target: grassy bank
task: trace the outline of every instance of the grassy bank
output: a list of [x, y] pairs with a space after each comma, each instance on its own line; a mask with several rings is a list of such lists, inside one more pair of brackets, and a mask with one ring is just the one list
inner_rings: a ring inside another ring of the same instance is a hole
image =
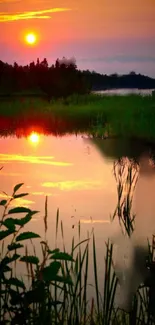
[[[153, 276], [138, 286], [138, 290], [131, 294], [132, 301], [128, 312], [119, 308], [116, 303], [116, 294], [119, 282], [113, 267], [113, 245], [108, 241], [106, 245], [106, 253], [104, 265], [104, 280], [101, 288], [98, 279], [98, 268], [95, 235], [93, 231], [86, 239], [81, 242], [80, 229], [80, 222], [78, 228], [78, 234], [79, 242], [75, 243], [74, 237], [72, 240], [70, 252], [66, 252], [63, 228], [62, 224], [59, 220], [59, 213], [57, 213], [55, 234], [51, 228], [51, 231], [57, 240], [58, 230], [62, 234], [63, 250], [61, 251], [56, 247], [50, 248], [46, 239], [42, 240], [38, 234], [24, 231], [24, 226], [31, 221], [32, 217], [38, 212], [22, 207], [13, 208], [9, 205], [19, 197], [24, 197], [28, 193], [18, 193], [23, 184], [19, 184], [14, 187], [12, 195], [7, 199], [0, 202], [1, 209], [0, 236], [1, 245], [0, 254], [0, 324], [33, 325], [37, 324], [58, 325], [136, 325], [151, 325], [155, 324], [154, 308], [154, 285]], [[119, 217], [121, 228], [130, 237], [134, 229], [134, 219], [131, 212], [133, 193], [137, 180], [137, 171], [132, 162], [127, 163], [123, 160], [118, 162], [114, 165], [114, 174], [116, 179], [118, 192], [118, 203], [115, 211], [113, 217]], [[89, 284], [88, 279], [90, 252], [91, 245], [93, 250], [92, 270], [94, 277], [94, 297], [89, 301], [87, 292]], [[28, 281], [24, 282], [24, 277], [18, 277], [16, 270], [18, 263], [24, 263]], [[149, 270], [152, 270], [154, 248], [152, 244], [149, 248], [147, 261]], [[34, 241], [39, 239], [42, 253], [42, 258], [39, 259], [36, 254]], [[48, 226], [47, 203], [47, 197], [45, 203], [45, 213], [43, 221], [46, 235]], [[33, 253], [29, 254], [29, 248], [32, 244]], [[128, 191], [125, 190], [128, 183]]]
[[1, 129], [3, 129], [3, 125], [7, 126], [7, 121], [14, 127], [19, 126], [24, 127], [32, 125], [39, 125], [46, 129], [57, 132], [90, 131], [92, 134], [102, 136], [122, 136], [138, 138], [142, 139], [155, 140], [155, 96], [149, 96], [132, 95], [122, 96], [108, 96], [88, 95], [86, 96], [73, 96], [67, 99], [48, 102], [44, 99], [23, 98], [4, 100], [0, 102], [0, 111]]

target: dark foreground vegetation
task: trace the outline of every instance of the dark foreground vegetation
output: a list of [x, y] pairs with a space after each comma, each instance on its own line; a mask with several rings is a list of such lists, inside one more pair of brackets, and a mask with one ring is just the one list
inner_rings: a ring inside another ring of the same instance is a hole
[[[65, 325], [108, 325], [112, 324], [125, 325], [151, 325], [155, 324], [155, 316], [154, 301], [155, 297], [154, 270], [154, 240], [148, 247], [144, 261], [144, 265], [141, 264], [142, 260], [138, 254], [140, 264], [135, 260], [136, 266], [133, 264], [133, 276], [131, 282], [137, 275], [138, 269], [143, 268], [146, 270], [138, 283], [138, 278], [133, 292], [127, 291], [125, 298], [129, 301], [128, 310], [120, 309], [117, 303], [117, 291], [121, 283], [113, 265], [113, 248], [114, 244], [109, 241], [106, 244], [106, 255], [102, 262], [104, 267], [104, 282], [101, 288], [98, 279], [98, 269], [95, 234], [93, 230], [85, 240], [81, 241], [80, 232], [80, 222], [78, 226], [79, 240], [78, 244], [73, 237], [70, 252], [66, 252], [63, 227], [59, 220], [59, 211], [57, 212], [55, 238], [57, 238], [60, 225], [63, 245], [63, 250], [60, 251], [57, 245], [51, 249], [48, 245], [46, 238], [48, 226], [47, 203], [47, 197], [45, 201], [45, 214], [43, 219], [45, 230], [45, 239], [41, 239], [39, 234], [25, 231], [24, 228], [31, 220], [37, 212], [24, 207], [11, 208], [12, 202], [18, 198], [26, 196], [28, 193], [19, 193], [22, 184], [18, 184], [14, 188], [11, 196], [1, 201], [0, 240], [1, 244], [0, 253], [0, 324], [9, 324], [24, 325], [28, 324]], [[134, 230], [134, 221], [136, 217], [132, 212], [132, 207], [133, 191], [136, 185], [138, 174], [138, 167], [131, 161], [127, 161], [123, 159], [114, 164], [114, 174], [116, 179], [118, 192], [118, 203], [112, 219], [119, 218], [121, 228], [125, 236], [131, 237]], [[94, 275], [94, 296], [90, 299], [88, 292], [89, 283], [88, 278], [88, 273], [90, 266]], [[36, 254], [34, 241], [40, 241], [40, 251], [43, 253], [40, 259]], [[20, 264], [24, 264], [25, 272], [19, 276], [17, 271]], [[90, 253], [91, 245], [93, 250], [93, 260], [90, 262]], [[125, 188], [129, 188], [127, 192], [123, 192]], [[50, 233], [54, 234], [52, 228]], [[141, 247], [139, 250], [142, 253]]]
[[95, 137], [107, 138], [118, 137], [122, 137], [138, 139], [155, 142], [155, 96], [142, 96], [138, 95], [116, 96], [102, 96], [91, 94], [87, 95], [75, 95], [62, 99], [53, 99], [49, 104], [46, 99], [27, 98], [23, 97], [11, 99], [4, 99], [0, 101], [0, 129], [1, 135], [15, 134], [20, 137], [28, 135], [32, 131], [36, 131], [47, 134], [62, 135], [66, 133], [85, 132], [90, 134]]
[[55, 64], [49, 65], [46, 58], [41, 62], [38, 58], [36, 62], [32, 62], [25, 66], [20, 66], [16, 62], [12, 65], [0, 61], [0, 96], [17, 96], [22, 93], [29, 95], [46, 97], [48, 99], [66, 97], [73, 94], [84, 94], [88, 93], [92, 90], [99, 90], [117, 88], [143, 88], [141, 89], [155, 88], [155, 79], [132, 72], [127, 75], [119, 75], [115, 74], [109, 75], [104, 75], [94, 72], [78, 70], [75, 59], [69, 60], [65, 58], [56, 60]]

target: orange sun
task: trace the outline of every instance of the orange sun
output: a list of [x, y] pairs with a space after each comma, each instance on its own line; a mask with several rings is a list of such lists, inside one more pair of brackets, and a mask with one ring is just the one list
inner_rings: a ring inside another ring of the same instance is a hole
[[33, 33], [30, 33], [26, 34], [25, 39], [27, 44], [28, 43], [30, 45], [34, 45], [36, 43], [37, 39], [37, 38], [36, 34], [32, 32]]

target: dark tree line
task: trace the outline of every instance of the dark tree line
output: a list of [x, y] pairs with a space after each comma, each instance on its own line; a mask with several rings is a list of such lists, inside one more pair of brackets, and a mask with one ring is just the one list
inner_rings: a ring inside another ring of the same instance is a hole
[[85, 77], [88, 79], [92, 90], [102, 90], [106, 89], [123, 88], [129, 88], [150, 89], [154, 89], [155, 87], [155, 79], [140, 74], [136, 74], [134, 71], [124, 75], [113, 74], [109, 75], [105, 75], [94, 72], [90, 72], [88, 70], [84, 72]]
[[66, 97], [74, 93], [81, 94], [89, 93], [92, 90], [96, 90], [118, 88], [155, 88], [155, 79], [132, 72], [127, 75], [121, 75], [113, 74], [108, 76], [94, 72], [86, 71], [81, 71], [77, 69], [76, 61], [73, 59], [69, 60], [64, 58], [61, 60], [57, 58], [56, 63], [49, 67], [46, 57], [42, 62], [38, 58], [36, 62], [32, 62], [28, 65], [24, 66], [19, 66], [16, 62], [12, 65], [0, 61], [0, 94], [7, 95], [24, 92], [41, 95], [42, 94], [46, 95], [48, 99], [62, 97]]
[[68, 60], [64, 58], [61, 60], [57, 59], [55, 63], [51, 66], [49, 66], [46, 57], [42, 62], [38, 58], [36, 62], [32, 62], [28, 65], [24, 66], [20, 66], [15, 61], [14, 65], [10, 65], [1, 61], [0, 62], [0, 93], [8, 95], [15, 93], [26, 92], [40, 94], [46, 94], [49, 99], [57, 97], [66, 97], [74, 93], [83, 94], [88, 93], [90, 89], [90, 86], [85, 76], [81, 71], [77, 70], [76, 63], [74, 59]]

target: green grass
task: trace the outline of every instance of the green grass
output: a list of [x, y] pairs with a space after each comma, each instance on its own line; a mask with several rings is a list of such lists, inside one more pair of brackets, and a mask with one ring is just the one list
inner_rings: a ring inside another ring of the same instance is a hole
[[[46, 239], [46, 234], [48, 226], [48, 199], [45, 200], [45, 214], [43, 220], [45, 231], [45, 239], [42, 240], [38, 234], [24, 231], [25, 225], [31, 221], [33, 215], [38, 212], [23, 207], [11, 208], [10, 205], [15, 199], [29, 195], [26, 193], [18, 193], [23, 184], [19, 184], [14, 187], [12, 194], [8, 199], [0, 201], [1, 210], [0, 231], [0, 324], [43, 325], [41, 324], [54, 325], [144, 325], [155, 325], [154, 304], [155, 289], [154, 282], [154, 240], [149, 246], [147, 261], [147, 266], [150, 271], [150, 276], [139, 287], [132, 299], [132, 304], [129, 312], [119, 309], [116, 303], [116, 292], [119, 281], [115, 273], [113, 265], [113, 245], [109, 240], [106, 244], [106, 251], [105, 262], [103, 262], [104, 270], [104, 278], [103, 285], [99, 284], [98, 277], [98, 268], [96, 242], [94, 230], [83, 241], [81, 238], [81, 227], [79, 222], [78, 229], [78, 241], [76, 244], [74, 236], [70, 248], [70, 252], [66, 252], [65, 240], [65, 236], [62, 223], [59, 217], [59, 210], [57, 211], [56, 222], [56, 228], [52, 235], [55, 236], [55, 247], [50, 248]], [[123, 160], [114, 165], [114, 172], [117, 184], [118, 202], [117, 209], [112, 217], [119, 217], [120, 223], [125, 233], [130, 237], [134, 229], [134, 222], [131, 211], [133, 194], [136, 184], [138, 171], [132, 161], [127, 162]], [[91, 266], [94, 276], [94, 287], [95, 293], [91, 302], [88, 298], [88, 271]], [[26, 278], [17, 276], [17, 264], [24, 263], [25, 267]], [[39, 240], [42, 257], [38, 258], [36, 254], [34, 240]], [[61, 251], [57, 246], [57, 241], [58, 233], [62, 234], [61, 235], [63, 247]], [[93, 253], [92, 261], [90, 261], [90, 248]], [[32, 244], [33, 254], [28, 252]], [[126, 208], [125, 217], [122, 212]]]
[[122, 96], [102, 96], [91, 94], [92, 95], [78, 96], [75, 95], [69, 98], [60, 100], [54, 100], [49, 103], [45, 99], [29, 98], [24, 97], [20, 99], [16, 99], [4, 100], [0, 102], [0, 118], [9, 118], [13, 120], [14, 125], [18, 124], [30, 124], [35, 121], [46, 125], [48, 120], [49, 133], [53, 126], [54, 122], [56, 131], [61, 133], [62, 129], [65, 133], [72, 131], [85, 131], [89, 132], [95, 136], [114, 136], [144, 139], [154, 141], [155, 139], [155, 97], [153, 96], [130, 95]]

